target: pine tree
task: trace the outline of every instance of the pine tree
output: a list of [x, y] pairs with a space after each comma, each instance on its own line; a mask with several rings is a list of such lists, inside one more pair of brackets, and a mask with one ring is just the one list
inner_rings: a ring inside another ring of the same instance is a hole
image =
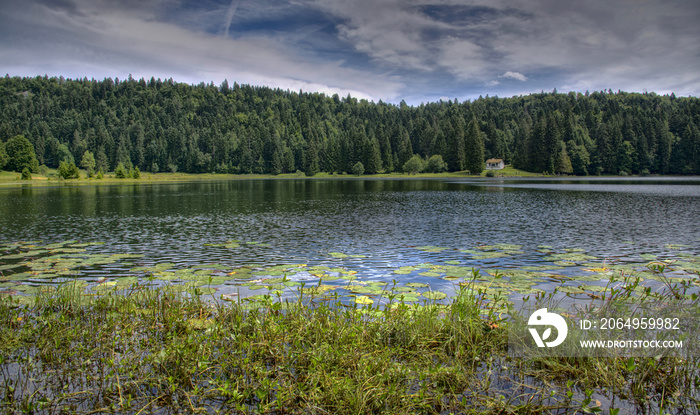
[[474, 116], [468, 125], [465, 137], [465, 168], [472, 174], [481, 174], [484, 168], [484, 141], [482, 133], [479, 127], [478, 122]]

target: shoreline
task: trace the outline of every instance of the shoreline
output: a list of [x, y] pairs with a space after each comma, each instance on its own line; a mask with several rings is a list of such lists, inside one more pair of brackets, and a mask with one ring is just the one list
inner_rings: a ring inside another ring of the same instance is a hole
[[371, 175], [336, 174], [320, 173], [312, 176], [296, 173], [289, 173], [277, 175], [263, 174], [229, 174], [207, 173], [141, 173], [141, 179], [126, 178], [122, 179], [114, 178], [114, 173], [108, 173], [103, 179], [89, 178], [84, 177], [85, 173], [82, 170], [80, 179], [64, 179], [48, 176], [35, 175], [29, 180], [20, 180], [19, 173], [0, 171], [0, 187], [22, 187], [28, 185], [32, 187], [47, 187], [99, 185], [131, 184], [150, 183], [154, 184], [165, 183], [207, 181], [267, 180], [289, 180], [302, 179], [321, 180], [325, 179], [336, 180], [408, 180], [431, 179], [482, 179], [486, 180], [501, 179], [528, 179], [587, 180], [616, 179], [620, 180], [631, 179], [637, 180], [643, 178], [650, 180], [660, 180], [685, 178], [689, 180], [700, 179], [700, 176], [656, 175], [641, 176], [637, 175], [622, 176], [618, 175], [587, 176], [551, 175], [527, 172], [506, 167], [503, 172], [498, 170], [495, 177], [487, 177], [484, 172], [479, 175], [470, 174], [466, 171], [445, 173], [419, 173], [415, 174], [397, 173], [383, 173]]

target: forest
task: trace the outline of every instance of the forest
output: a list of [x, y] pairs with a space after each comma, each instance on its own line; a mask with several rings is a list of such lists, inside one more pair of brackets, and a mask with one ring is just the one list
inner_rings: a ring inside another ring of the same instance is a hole
[[[310, 177], [320, 172], [358, 172], [358, 162], [362, 173], [433, 171], [457, 171], [482, 172], [486, 159], [499, 158], [516, 168], [536, 173], [587, 175], [700, 174], [700, 100], [696, 97], [604, 91], [561, 94], [556, 91], [504, 98], [487, 96], [471, 101], [448, 100], [414, 106], [359, 100], [355, 98], [227, 83], [193, 85], [158, 79], [65, 79], [61, 77], [6, 77], [0, 79], [0, 169], [37, 172], [40, 165], [56, 168], [61, 162], [80, 164], [87, 156], [100, 172], [114, 171], [120, 165], [149, 172], [230, 173], [278, 174], [301, 171]], [[27, 162], [19, 160], [33, 151]]]

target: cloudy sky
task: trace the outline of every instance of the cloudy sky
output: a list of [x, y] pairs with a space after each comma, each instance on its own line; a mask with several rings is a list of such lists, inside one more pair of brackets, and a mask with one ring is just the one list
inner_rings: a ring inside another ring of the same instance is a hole
[[556, 89], [560, 92], [609, 89], [700, 96], [700, 3], [696, 0], [589, 0], [572, 2], [556, 0], [199, 0], [0, 0], [0, 73], [13, 76], [62, 75], [67, 78], [161, 77], [189, 83], [233, 81], [296, 90], [325, 92], [396, 103], [404, 100], [412, 105], [443, 99], [473, 99], [481, 95], [509, 96]]

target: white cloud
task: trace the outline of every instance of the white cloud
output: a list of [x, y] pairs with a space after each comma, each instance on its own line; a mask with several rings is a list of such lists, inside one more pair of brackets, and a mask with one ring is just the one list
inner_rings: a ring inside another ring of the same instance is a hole
[[63, 75], [67, 77], [93, 76], [99, 79], [108, 76], [124, 78], [131, 73], [136, 78], [153, 76], [194, 83], [213, 81], [218, 84], [227, 78], [231, 82], [248, 83], [294, 90], [317, 91], [347, 95], [374, 100], [394, 100], [404, 85], [390, 77], [344, 67], [340, 61], [322, 62], [310, 62], [274, 39], [261, 37], [230, 39], [202, 32], [195, 32], [170, 24], [140, 19], [117, 10], [102, 14], [87, 2], [80, 5], [81, 14], [74, 14], [34, 4], [27, 15], [16, 9], [14, 30], [21, 31], [14, 36], [32, 43], [31, 49], [9, 39], [0, 46], [0, 56], [4, 56], [2, 70], [9, 73]]
[[[525, 0], [516, 3], [503, 1], [477, 0], [466, 2], [459, 0], [362, 0], [339, 2], [332, 0], [312, 0], [311, 4], [343, 21], [338, 26], [342, 38], [351, 43], [355, 48], [385, 66], [398, 69], [412, 69], [424, 74], [449, 73], [459, 81], [477, 81], [477, 85], [497, 86], [488, 78], [504, 66], [518, 69], [499, 76], [532, 85], [533, 90], [550, 90], [559, 85], [587, 86], [591, 89], [614, 88], [633, 90], [675, 90], [696, 95], [700, 93], [700, 85], [696, 68], [700, 66], [700, 24], [700, 8], [695, 0], [673, 0], [662, 2], [627, 0], [595, 0], [573, 3], [556, 0]], [[431, 7], [440, 12], [432, 14], [424, 12]]]
[[508, 78], [524, 82], [525, 81], [527, 81], [527, 77], [519, 72], [508, 71], [503, 74], [504, 75], [499, 75], [500, 78]]
[[[45, 74], [78, 77], [153, 76], [194, 83], [227, 80], [242, 83], [263, 84], [290, 90], [321, 91], [394, 102], [410, 96], [416, 102], [426, 97], [480, 95], [483, 91], [505, 95], [516, 92], [547, 90], [612, 90], [675, 92], [679, 95], [700, 95], [700, 24], [700, 11], [696, 0], [669, 0], [661, 3], [641, 0], [594, 0], [573, 3], [554, 0], [525, 0], [515, 3], [502, 0], [310, 0], [292, 0], [288, 3], [265, 1], [265, 6], [253, 7], [248, 0], [226, 0], [208, 9], [201, 7], [177, 23], [165, 23], [160, 17], [182, 0], [5, 0], [0, 15], [0, 72], [21, 75]], [[314, 15], [312, 24], [286, 32], [270, 31], [240, 32], [235, 22], [283, 21], [287, 13], [303, 11]], [[335, 27], [337, 39], [309, 42], [323, 25]], [[224, 38], [227, 29], [236, 36]], [[353, 53], [343, 54], [342, 44]]]

